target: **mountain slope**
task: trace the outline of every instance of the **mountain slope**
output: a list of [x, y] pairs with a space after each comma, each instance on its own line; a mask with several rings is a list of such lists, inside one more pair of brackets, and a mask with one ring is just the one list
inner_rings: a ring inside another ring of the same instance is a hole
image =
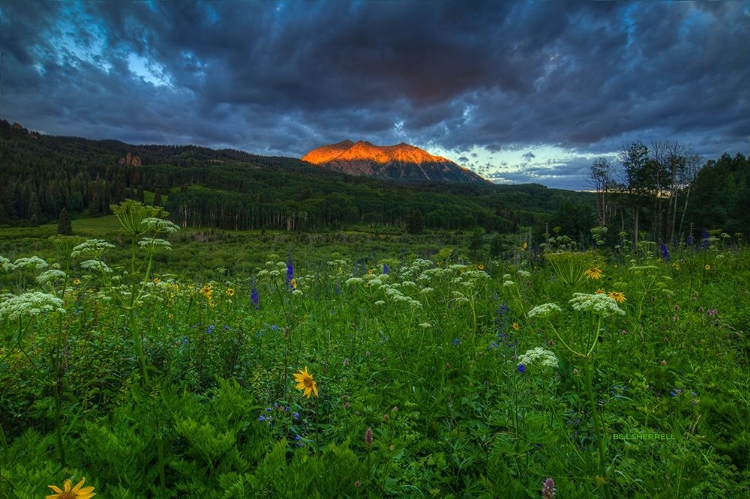
[[488, 184], [489, 182], [476, 174], [443, 157], [433, 155], [417, 147], [405, 143], [389, 146], [377, 146], [365, 141], [354, 143], [350, 139], [334, 144], [326, 145], [311, 151], [300, 159], [330, 170], [358, 176], [366, 176], [390, 180], [413, 181], [429, 181]]

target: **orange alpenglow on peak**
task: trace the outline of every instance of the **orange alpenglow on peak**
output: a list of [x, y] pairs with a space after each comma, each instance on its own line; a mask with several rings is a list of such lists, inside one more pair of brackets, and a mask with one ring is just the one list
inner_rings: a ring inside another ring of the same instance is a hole
[[369, 160], [384, 163], [391, 161], [410, 163], [435, 163], [450, 162], [446, 158], [433, 155], [417, 147], [405, 143], [389, 146], [378, 146], [366, 141], [360, 141], [355, 143], [350, 140], [346, 140], [335, 144], [327, 145], [312, 150], [300, 159], [315, 164], [323, 164], [335, 160], [351, 161], [356, 160]]
[[483, 183], [489, 184], [490, 182], [469, 170], [443, 157], [433, 155], [417, 147], [404, 143], [388, 146], [378, 146], [366, 141], [358, 141], [344, 140], [344, 141], [320, 147], [309, 152], [300, 159], [326, 169], [352, 175], [363, 176], [402, 181], [423, 181]]

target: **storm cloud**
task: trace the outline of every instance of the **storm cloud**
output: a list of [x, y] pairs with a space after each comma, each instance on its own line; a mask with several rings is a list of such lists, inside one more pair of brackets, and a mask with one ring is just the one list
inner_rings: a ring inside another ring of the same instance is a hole
[[[0, 117], [47, 134], [116, 139], [132, 143], [192, 144], [234, 148], [258, 154], [300, 157], [315, 147], [348, 139], [390, 144], [405, 141], [482, 168], [487, 176], [571, 188], [585, 188], [585, 162], [598, 155], [611, 155], [628, 142], [670, 139], [693, 145], [707, 160], [726, 152], [747, 154], [750, 129], [750, 4], [746, 2], [428, 2], [424, 1], [214, 2], [35, 2], [8, 0], [1, 7]], [[569, 153], [553, 161], [539, 151], [546, 146]], [[517, 163], [499, 155], [519, 150]]]

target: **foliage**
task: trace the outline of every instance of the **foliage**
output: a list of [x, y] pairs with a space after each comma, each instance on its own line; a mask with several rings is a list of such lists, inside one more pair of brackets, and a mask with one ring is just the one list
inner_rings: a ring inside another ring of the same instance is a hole
[[[174, 229], [139, 203], [113, 207], [125, 222], [118, 241], [54, 238], [51, 256], [0, 257], [0, 267], [11, 292], [0, 299], [0, 496], [42, 497], [50, 484], [85, 481], [103, 497], [502, 497], [537, 497], [553, 484], [560, 497], [742, 497], [750, 493], [750, 414], [748, 353], [750, 253], [736, 239], [710, 235], [693, 245], [668, 247], [669, 260], [653, 245], [596, 252], [538, 254], [517, 243], [503, 257], [467, 262], [468, 249], [434, 242], [434, 259], [397, 251], [359, 259], [331, 254], [318, 261], [291, 246], [261, 253], [266, 262], [248, 272], [212, 270], [197, 278], [170, 260], [179, 251], [181, 231], [172, 235], [175, 251], [156, 254], [150, 246], [132, 243]], [[108, 261], [115, 252], [125, 253], [124, 265], [107, 265], [111, 272], [82, 268], [82, 261]], [[214, 247], [195, 245], [193, 258], [206, 261]], [[308, 374], [311, 393], [297, 390]]]

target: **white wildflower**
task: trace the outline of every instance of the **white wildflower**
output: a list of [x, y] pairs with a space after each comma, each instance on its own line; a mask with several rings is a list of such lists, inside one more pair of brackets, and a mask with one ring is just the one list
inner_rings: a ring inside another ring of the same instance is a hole
[[24, 316], [35, 315], [45, 312], [51, 312], [58, 311], [65, 313], [64, 307], [62, 309], [63, 300], [53, 295], [41, 292], [30, 292], [20, 295], [14, 296], [0, 304], [0, 317], [6, 317], [12, 321]]
[[572, 306], [576, 311], [592, 312], [606, 317], [617, 314], [625, 316], [625, 312], [619, 308], [615, 299], [605, 294], [594, 294], [574, 293], [574, 298], [570, 300]]
[[420, 292], [420, 294], [426, 294], [431, 293], [435, 290], [433, 288], [429, 287], [424, 287]]
[[165, 251], [171, 251], [171, 243], [163, 239], [155, 238], [144, 238], [137, 244], [141, 247], [150, 251], [156, 252]]
[[375, 302], [374, 305], [379, 306], [385, 305], [386, 302], [382, 300], [379, 300]]
[[535, 307], [531, 310], [527, 314], [529, 318], [536, 317], [545, 318], [555, 312], [561, 312], [562, 310], [559, 306], [554, 303], [544, 303], [546, 304], [539, 305]]
[[299, 289], [295, 289], [292, 291], [292, 295], [297, 296], [301, 296], [303, 295], [303, 291]]
[[9, 259], [8, 259], [4, 257], [0, 256], [0, 266], [4, 271], [8, 272], [12, 270], [12, 264]]
[[39, 270], [49, 267], [48, 263], [44, 260], [37, 256], [31, 256], [33, 257], [18, 258], [12, 265], [12, 270], [24, 269], [28, 268], [31, 269]]
[[527, 351], [518, 357], [518, 364], [527, 367], [535, 365], [539, 365], [543, 367], [558, 368], [559, 365], [558, 360], [554, 353], [541, 347], [537, 347]]
[[361, 284], [364, 282], [362, 278], [354, 277], [353, 277], [346, 280], [345, 283], [347, 285]]
[[64, 271], [58, 270], [48, 270], [36, 277], [37, 283], [41, 285], [63, 281], [67, 276]]
[[515, 282], [510, 280], [505, 280], [507, 281], [503, 282], [503, 287], [510, 287], [516, 285], [516, 283]]
[[92, 255], [99, 256], [109, 249], [115, 248], [114, 245], [103, 240], [97, 239], [90, 239], [74, 247], [71, 256], [75, 257], [81, 255]]
[[523, 270], [519, 270], [518, 269], [517, 274], [521, 276], [521, 277], [528, 278], [531, 276], [531, 273], [527, 271]]
[[105, 273], [109, 273], [113, 271], [104, 263], [98, 260], [87, 260], [80, 263], [81, 267], [87, 270], [95, 271]]
[[141, 225], [146, 231], [151, 231], [154, 233], [163, 233], [170, 234], [178, 231], [179, 227], [175, 224], [170, 221], [164, 219], [153, 217], [147, 217], [142, 220]]

